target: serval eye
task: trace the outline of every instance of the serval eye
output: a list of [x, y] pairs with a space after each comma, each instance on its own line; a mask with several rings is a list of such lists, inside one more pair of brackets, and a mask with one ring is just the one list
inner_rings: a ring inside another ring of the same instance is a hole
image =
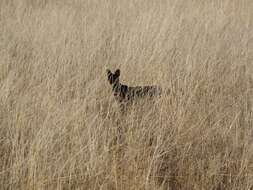
[[111, 81], [111, 76], [108, 76], [108, 79], [110, 83]]

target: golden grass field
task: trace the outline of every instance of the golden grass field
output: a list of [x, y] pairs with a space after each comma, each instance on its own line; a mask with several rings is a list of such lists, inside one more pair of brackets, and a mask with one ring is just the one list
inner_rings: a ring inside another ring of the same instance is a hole
[[[215, 0], [209, 1], [191, 0], [13, 0], [0, 0], [0, 190], [59, 190], [63, 189], [142, 190], [184, 189], [189, 190], [253, 190], [253, 184], [253, 0]], [[145, 85], [158, 85], [171, 94], [165, 93], [154, 102], [144, 100], [137, 102], [124, 113], [119, 113], [119, 108], [113, 97], [106, 75], [107, 68], [112, 70], [121, 69], [121, 82], [130, 86]]]

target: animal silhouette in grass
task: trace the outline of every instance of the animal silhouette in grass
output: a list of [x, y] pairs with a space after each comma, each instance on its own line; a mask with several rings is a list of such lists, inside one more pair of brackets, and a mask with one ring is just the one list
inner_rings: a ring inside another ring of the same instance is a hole
[[118, 69], [113, 73], [108, 69], [106, 70], [107, 74], [108, 80], [110, 84], [112, 87], [112, 91], [114, 96], [119, 103], [128, 103], [132, 102], [137, 99], [142, 98], [150, 98], [157, 97], [161, 96], [162, 91], [161, 87], [153, 85], [154, 86], [131, 86], [125, 85], [120, 83], [120, 78], [119, 80], [120, 74], [120, 70]]

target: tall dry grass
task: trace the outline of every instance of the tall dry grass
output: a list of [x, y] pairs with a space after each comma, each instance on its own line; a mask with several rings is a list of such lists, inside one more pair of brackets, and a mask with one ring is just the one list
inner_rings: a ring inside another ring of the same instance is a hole
[[[205, 189], [209, 190], [234, 189], [253, 189], [253, 25], [253, 2], [249, 0], [214, 0], [210, 1], [192, 0], [75, 0], [0, 0], [0, 189], [128, 189]], [[131, 85], [145, 85], [156, 84], [172, 91], [155, 102], [140, 103], [132, 107], [123, 115], [118, 112], [118, 108], [112, 96], [109, 84], [106, 80], [106, 68], [121, 69], [121, 82]]]

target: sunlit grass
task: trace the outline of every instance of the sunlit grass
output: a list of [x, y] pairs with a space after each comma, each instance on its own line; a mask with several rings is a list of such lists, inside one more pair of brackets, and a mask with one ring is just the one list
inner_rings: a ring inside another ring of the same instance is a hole
[[[91, 0], [63, 0], [43, 1], [34, 0], [1, 0], [0, 5], [0, 189], [218, 189], [253, 189], [253, 183], [253, 107], [253, 39], [253, 6], [250, 0], [239, 1], [233, 0], [216, 1], [128, 0]], [[113, 97], [106, 75], [106, 68], [113, 70], [121, 69], [121, 82], [130, 86], [149, 85], [160, 85], [166, 93], [154, 102], [141, 101], [132, 106], [123, 114], [119, 112], [119, 108]]]

